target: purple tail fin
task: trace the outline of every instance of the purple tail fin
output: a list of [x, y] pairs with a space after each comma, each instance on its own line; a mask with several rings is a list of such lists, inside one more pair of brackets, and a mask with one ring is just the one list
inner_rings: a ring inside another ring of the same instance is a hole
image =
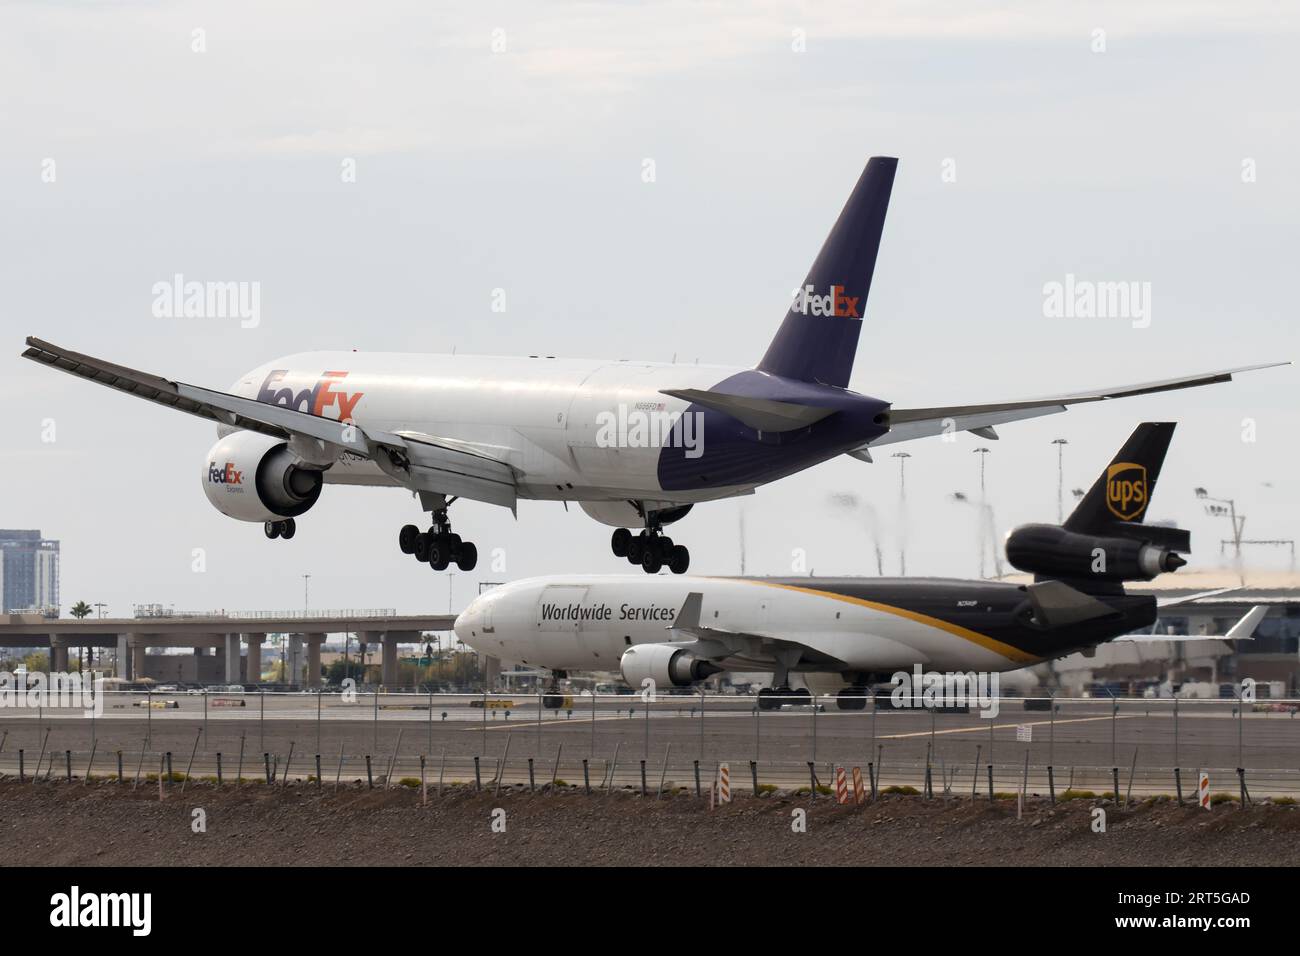
[[846, 387], [851, 371], [897, 165], [896, 158], [871, 157], [757, 369], [765, 372], [799, 380]]

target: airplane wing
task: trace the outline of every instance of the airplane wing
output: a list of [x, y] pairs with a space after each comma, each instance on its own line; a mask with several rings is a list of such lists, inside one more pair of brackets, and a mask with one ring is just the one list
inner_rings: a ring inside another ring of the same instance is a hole
[[992, 426], [1063, 412], [1071, 405], [1102, 401], [1231, 381], [1233, 374], [1290, 364], [1281, 362], [1248, 366], [1164, 380], [1013, 402], [913, 409], [892, 409], [890, 413], [891, 431], [867, 444], [848, 453], [868, 461], [866, 450], [877, 446], [958, 431], [971, 431], [989, 439], [998, 438]]
[[733, 631], [706, 626], [701, 623], [702, 592], [690, 592], [672, 623], [665, 628], [674, 639], [671, 644], [690, 650], [695, 655], [713, 661], [729, 660], [736, 665], [748, 664], [758, 669], [765, 669], [777, 654], [785, 655], [792, 663], [800, 660], [826, 667], [845, 666], [841, 661], [796, 641]]
[[309, 442], [316, 453], [330, 460], [344, 450], [370, 458], [388, 475], [407, 488], [469, 498], [516, 509], [516, 474], [507, 462], [467, 443], [412, 432], [386, 433], [251, 399], [170, 380], [69, 350], [30, 336], [23, 357], [149, 401], [235, 428], [258, 432], [297, 443]]
[[1258, 605], [1253, 607], [1224, 635], [1178, 635], [1138, 634], [1117, 638], [1114, 642], [1150, 643], [1167, 641], [1181, 643], [1185, 642], [1251, 640], [1259, 621], [1267, 614], [1268, 606]]

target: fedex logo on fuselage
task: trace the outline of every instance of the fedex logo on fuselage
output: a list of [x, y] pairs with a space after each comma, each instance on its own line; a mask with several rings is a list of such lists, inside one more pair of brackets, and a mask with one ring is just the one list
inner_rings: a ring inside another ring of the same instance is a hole
[[796, 291], [790, 311], [806, 315], [853, 318], [861, 318], [858, 306], [860, 297], [850, 297], [845, 294], [845, 287], [832, 285], [827, 295], [817, 295], [814, 285], [806, 285]]
[[208, 477], [210, 483], [237, 485], [242, 484], [242, 471], [235, 470], [233, 462], [227, 462], [220, 468], [216, 462], [212, 461], [209, 466]]
[[[345, 371], [324, 371], [313, 387], [295, 392], [291, 387], [275, 387], [288, 375], [288, 370], [280, 369], [269, 372], [256, 397], [259, 402], [285, 406], [320, 417], [336, 417], [339, 422], [351, 422], [354, 409], [364, 393], [336, 390], [334, 386], [341, 383], [349, 373]], [[332, 407], [337, 410], [337, 416], [330, 416], [325, 413]]]

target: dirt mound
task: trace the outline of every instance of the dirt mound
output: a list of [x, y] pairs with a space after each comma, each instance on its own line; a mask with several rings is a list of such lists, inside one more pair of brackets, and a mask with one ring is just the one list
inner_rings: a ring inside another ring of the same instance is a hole
[[[547, 793], [505, 788], [499, 795], [458, 787], [422, 806], [419, 791], [400, 786], [388, 791], [353, 786], [317, 791], [313, 785], [222, 787], [171, 784], [160, 802], [156, 782], [136, 789], [110, 782], [20, 784], [0, 781], [0, 859], [16, 864], [103, 865], [458, 865], [831, 864], [838, 861], [876, 865], [1300, 865], [1300, 807], [1262, 804], [1240, 810], [1226, 803], [1209, 812], [1158, 798], [1123, 810], [1098, 800], [1032, 801], [1018, 820], [1014, 802], [892, 795], [860, 807], [839, 807], [826, 798], [775, 792], [758, 798], [743, 796], [715, 811], [689, 793], [646, 799], [627, 791], [589, 796], [576, 788]], [[1093, 832], [1095, 806], [1106, 809], [1106, 833]], [[207, 832], [194, 833], [195, 810], [202, 810]], [[805, 811], [806, 833], [792, 830], [798, 811]]]

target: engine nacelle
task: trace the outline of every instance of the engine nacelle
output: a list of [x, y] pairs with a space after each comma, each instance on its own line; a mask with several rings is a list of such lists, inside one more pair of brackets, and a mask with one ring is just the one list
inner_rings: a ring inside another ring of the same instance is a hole
[[705, 679], [723, 670], [718, 665], [693, 655], [683, 648], [665, 644], [654, 643], [631, 646], [623, 654], [620, 661], [620, 670], [625, 683], [635, 688], [643, 687], [643, 681], [648, 678], [654, 681], [657, 686], [671, 686], [684, 687]]
[[[644, 518], [642, 513], [631, 501], [620, 500], [616, 501], [583, 501], [579, 503], [583, 511], [590, 517], [603, 524], [614, 527], [639, 528], [644, 526]], [[684, 517], [692, 508], [693, 504], [673, 505], [666, 503], [649, 503], [664, 505], [653, 510], [661, 525], [667, 525]]]
[[[1186, 561], [1170, 548], [1136, 537], [1097, 536], [1069, 531], [1057, 525], [1031, 524], [1014, 529], [1007, 537], [1005, 549], [1008, 561], [1019, 570], [1054, 577], [1114, 581], [1149, 580], [1164, 572], [1172, 572], [1185, 565]], [[1156, 538], [1163, 529], [1152, 528], [1152, 536]]]
[[203, 488], [208, 501], [222, 513], [235, 519], [253, 522], [273, 521], [300, 516], [316, 503], [323, 486], [323, 470], [303, 465], [289, 449], [286, 441], [255, 432], [236, 431], [219, 440], [208, 453], [203, 470]]

